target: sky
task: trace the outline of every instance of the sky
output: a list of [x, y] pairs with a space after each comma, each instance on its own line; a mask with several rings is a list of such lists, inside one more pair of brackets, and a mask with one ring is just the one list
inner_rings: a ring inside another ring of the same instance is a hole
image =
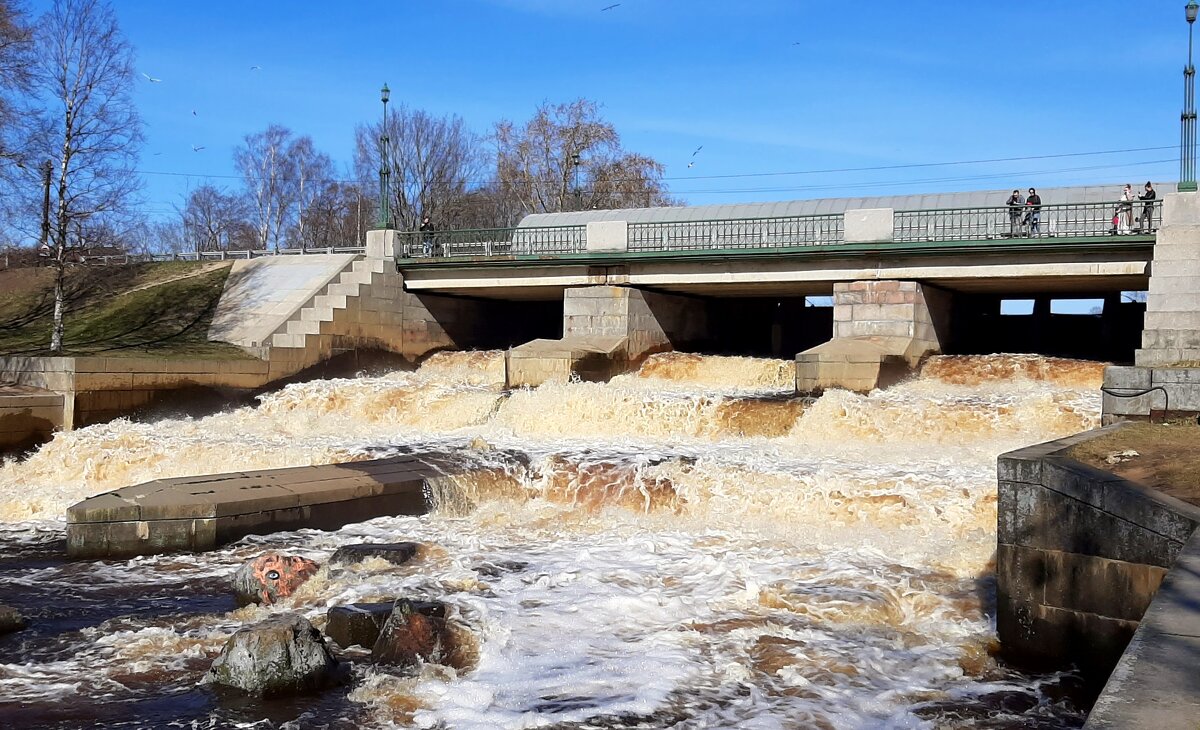
[[[136, 50], [138, 75], [134, 96], [147, 128], [140, 166], [146, 180], [140, 207], [152, 217], [174, 217], [189, 190], [206, 182], [231, 189], [239, 185], [231, 157], [244, 136], [276, 122], [313, 139], [348, 175], [355, 125], [380, 117], [379, 86], [389, 84], [392, 102], [462, 118], [470, 129], [486, 135], [498, 119], [526, 120], [540, 103], [592, 98], [616, 127], [626, 149], [650, 155], [666, 165], [666, 182], [673, 195], [691, 204], [1175, 180], [1188, 36], [1182, 0], [1009, 3], [950, 0], [891, 2], [648, 0], [344, 0], [339, 3], [114, 0], [120, 25]], [[36, 13], [49, 3], [27, 0]], [[943, 166], [934, 163], [1008, 159]]]

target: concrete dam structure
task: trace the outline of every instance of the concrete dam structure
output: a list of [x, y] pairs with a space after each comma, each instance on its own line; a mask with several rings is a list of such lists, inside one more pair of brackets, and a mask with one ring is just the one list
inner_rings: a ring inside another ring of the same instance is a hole
[[[1139, 226], [1120, 236], [1112, 228], [1117, 186], [1046, 189], [1040, 210], [1014, 212], [994, 204], [1002, 192], [807, 201], [772, 204], [596, 211], [527, 216], [517, 228], [426, 233], [371, 231], [366, 254], [257, 259], [236, 264], [209, 338], [242, 345], [282, 376], [355, 347], [382, 349], [415, 359], [441, 349], [507, 348], [508, 384], [534, 386], [550, 380], [600, 380], [628, 371], [654, 352], [677, 351], [796, 357], [799, 392], [836, 387], [865, 392], [904, 377], [927, 355], [1023, 352], [1129, 362], [1142, 342], [1143, 302], [1123, 300], [1122, 293], [1151, 290], [1155, 243], [1167, 237], [1182, 256], [1193, 212], [1182, 195], [1135, 206]], [[1175, 280], [1163, 296], [1152, 295], [1148, 350], [1173, 356], [1200, 353], [1186, 335], [1163, 324], [1187, 298], [1191, 279]], [[1052, 301], [1083, 298], [1103, 302], [1092, 315], [1054, 312]], [[1025, 301], [1030, 311], [1017, 317], [1001, 310], [1004, 300]]]

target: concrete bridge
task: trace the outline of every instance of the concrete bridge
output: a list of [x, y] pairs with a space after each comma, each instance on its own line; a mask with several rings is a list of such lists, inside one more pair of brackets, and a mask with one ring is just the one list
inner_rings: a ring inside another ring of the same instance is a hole
[[[1192, 196], [1171, 193], [1165, 200], [1120, 205], [1116, 186], [1044, 189], [1039, 210], [1003, 207], [1007, 191], [738, 205], [578, 212], [527, 216], [517, 228], [420, 232], [371, 231], [365, 256], [332, 254], [323, 269], [315, 256], [239, 261], [209, 336], [245, 346], [283, 371], [300, 369], [343, 348], [377, 347], [415, 358], [438, 348], [509, 347], [509, 384], [534, 385], [558, 377], [605, 378], [630, 368], [651, 353], [670, 349], [797, 357], [799, 391], [836, 386], [865, 391], [900, 377], [930, 353], [1037, 352], [1121, 361], [1150, 360], [1200, 359], [1199, 321], [1178, 326], [1180, 316], [1200, 319], [1200, 292], [1189, 257], [1200, 219]], [[1064, 297], [1102, 300], [1100, 316], [1065, 315], [1052, 310], [1051, 302]], [[1032, 310], [1022, 318], [1003, 315], [1002, 300], [1030, 300]], [[1144, 303], [1122, 301], [1122, 292], [1151, 290], [1143, 335]], [[1152, 278], [1152, 267], [1166, 252], [1180, 263]], [[287, 274], [302, 267], [308, 270], [302, 282]], [[833, 306], [813, 306], [815, 297], [829, 297]]]

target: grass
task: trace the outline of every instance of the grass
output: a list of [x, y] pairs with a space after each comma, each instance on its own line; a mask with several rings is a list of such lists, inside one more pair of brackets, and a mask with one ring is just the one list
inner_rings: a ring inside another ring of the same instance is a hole
[[[230, 268], [192, 262], [164, 262], [115, 267], [71, 267], [67, 274], [64, 344], [64, 356], [83, 356], [212, 359], [249, 359], [248, 355], [235, 346], [207, 341], [207, 330]], [[0, 355], [48, 355], [52, 324], [54, 275], [53, 268], [13, 270], [0, 273]]]
[[[1152, 424], [1140, 422], [1129, 424], [1113, 432], [1074, 446], [1067, 453], [1071, 458], [1154, 488], [1187, 502], [1200, 505], [1200, 454], [1196, 447], [1200, 440], [1200, 426], [1193, 423]], [[1109, 464], [1107, 458], [1128, 450], [1136, 451], [1138, 455], [1126, 457], [1117, 463]]]

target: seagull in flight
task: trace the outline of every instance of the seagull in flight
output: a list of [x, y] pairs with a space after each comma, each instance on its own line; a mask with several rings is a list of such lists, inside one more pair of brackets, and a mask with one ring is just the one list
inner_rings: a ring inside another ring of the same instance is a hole
[[197, 146], [193, 145], [192, 148], [193, 152], [198, 152], [203, 150], [206, 148], [203, 146]]
[[197, 116], [197, 112], [194, 110], [192, 110], [192, 114], [193, 116]]
[[162, 79], [153, 77], [143, 72], [142, 74], [149, 82], [154, 83], [158, 83], [162, 81]]
[[622, 4], [620, 3], [616, 3], [605, 7], [601, 9], [601, 12], [607, 11], [615, 8], [620, 6]]
[[251, 72], [252, 71], [257, 71], [261, 69], [261, 67], [257, 65], [254, 65], [250, 67]]
[[701, 146], [697, 147], [695, 151], [693, 152], [692, 156], [693, 160], [689, 162], [687, 166], [689, 169], [693, 167], [695, 163], [694, 159], [698, 152], [702, 150], [703, 146], [702, 144]]

